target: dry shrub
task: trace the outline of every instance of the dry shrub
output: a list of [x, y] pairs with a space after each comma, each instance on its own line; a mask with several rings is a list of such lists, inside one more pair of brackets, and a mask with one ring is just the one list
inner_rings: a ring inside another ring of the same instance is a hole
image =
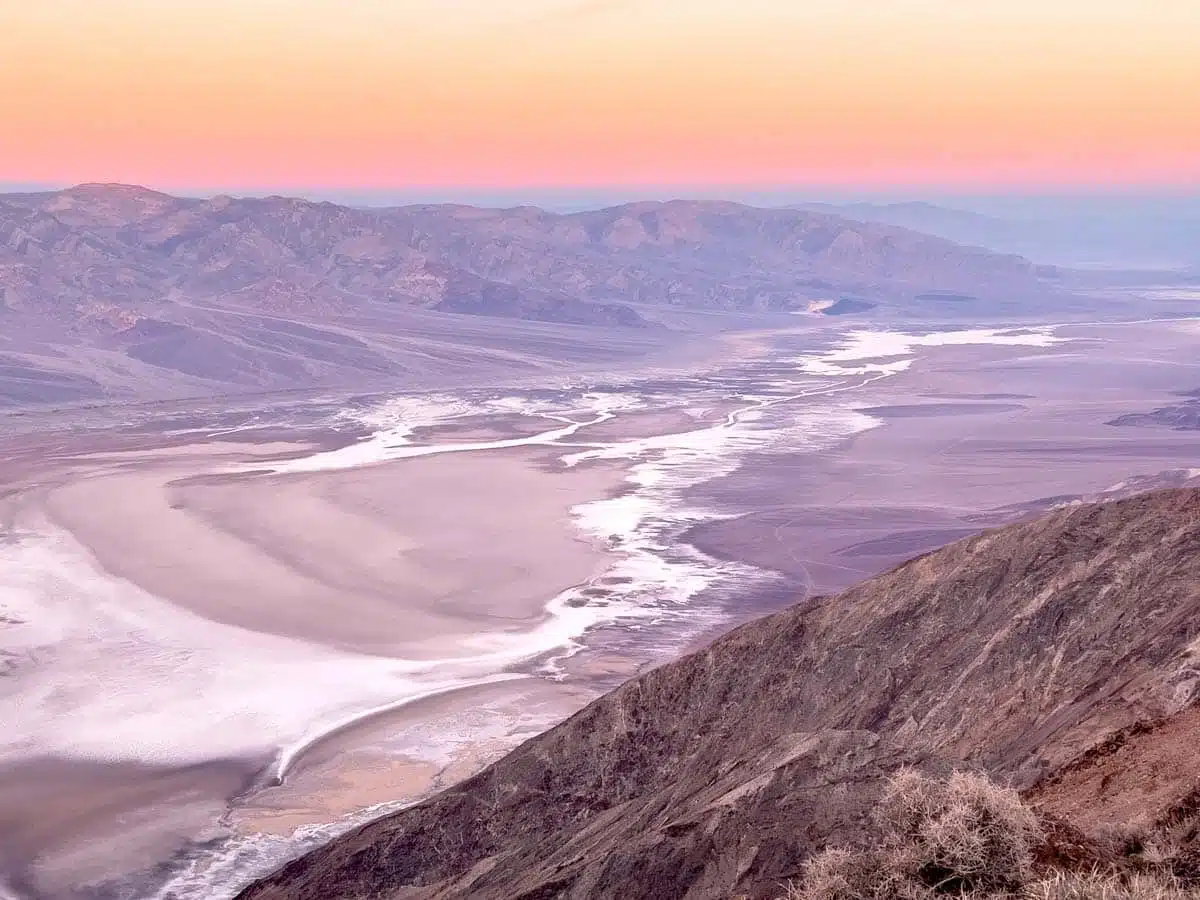
[[801, 882], [788, 886], [785, 900], [867, 900], [875, 894], [865, 882], [863, 867], [871, 854], [854, 852], [841, 848], [830, 848], [813, 856], [806, 862]]
[[1099, 826], [1089, 835], [1099, 850], [1106, 858], [1118, 859], [1124, 857], [1132, 857], [1142, 853], [1149, 836], [1147, 825], [1135, 823], [1124, 823], [1116, 824], [1108, 823]]
[[900, 871], [890, 855], [877, 851], [849, 851], [839, 848], [830, 848], [814, 856], [807, 862], [802, 879], [789, 887], [785, 896], [789, 900], [926, 900], [934, 895], [931, 889]]
[[958, 772], [945, 781], [934, 780], [912, 770], [902, 770], [888, 781], [873, 816], [880, 843], [868, 850], [829, 849], [809, 859], [800, 882], [788, 888], [787, 900], [939, 900], [947, 896], [987, 900], [1200, 900], [1200, 788], [1183, 799], [1156, 821], [1134, 827], [1109, 828], [1087, 839], [1113, 868], [1085, 873], [1060, 871], [1040, 879], [1033, 876], [1034, 850], [1044, 838], [1037, 816], [1013, 792], [977, 775]]
[[1022, 804], [1016, 792], [998, 786], [981, 776], [958, 772], [942, 783], [911, 770], [903, 770], [888, 781], [874, 817], [882, 837], [878, 849], [854, 852], [833, 848], [810, 859], [800, 883], [789, 891], [790, 900], [915, 900], [937, 896], [990, 896], [1015, 894], [1030, 881], [1034, 846], [1041, 836], [1036, 816]]
[[1196, 789], [1183, 799], [1151, 828], [1143, 843], [1141, 858], [1155, 867], [1167, 871], [1190, 887], [1200, 887], [1200, 789]]
[[1123, 870], [1152, 876], [1161, 875], [1175, 880], [1182, 888], [1200, 888], [1200, 790], [1196, 790], [1183, 798], [1154, 822], [1122, 826], [1104, 825], [1093, 837], [1095, 843]]
[[897, 868], [939, 893], [961, 894], [972, 892], [1003, 893], [1017, 890], [1029, 880], [1033, 859], [1033, 848], [1042, 835], [1036, 815], [1023, 804], [1015, 791], [1000, 787], [983, 776], [959, 772], [943, 783], [906, 770], [889, 781], [875, 817], [884, 834], [884, 849], [889, 851]]

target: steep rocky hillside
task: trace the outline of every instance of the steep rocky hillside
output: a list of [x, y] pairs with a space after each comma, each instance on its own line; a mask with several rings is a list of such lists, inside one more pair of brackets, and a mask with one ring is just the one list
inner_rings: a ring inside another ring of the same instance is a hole
[[[739, 628], [712, 646], [633, 680], [467, 781], [409, 810], [374, 822], [299, 860], [242, 893], [247, 900], [333, 900], [337, 898], [472, 898], [476, 900], [683, 900], [775, 897], [813, 851], [862, 837], [884, 778], [903, 764], [940, 774], [965, 766], [1046, 797], [1057, 810], [1070, 811], [1072, 780], [1100, 792], [1105, 746], [1127, 740], [1140, 783], [1117, 782], [1125, 797], [1138, 795], [1147, 818], [1185, 798], [1200, 776], [1200, 758], [1181, 750], [1195, 734], [1194, 711], [1200, 689], [1200, 491], [1183, 489], [1060, 510], [1042, 519], [984, 533], [919, 558], [835, 597], [822, 598]], [[1153, 747], [1154, 728], [1165, 728], [1175, 748]]]

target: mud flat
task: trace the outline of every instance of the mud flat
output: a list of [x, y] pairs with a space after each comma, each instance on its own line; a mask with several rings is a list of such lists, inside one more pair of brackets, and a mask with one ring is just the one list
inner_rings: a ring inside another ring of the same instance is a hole
[[1035, 514], [1054, 505], [1120, 496], [1124, 492], [1185, 484], [1200, 476], [1200, 435], [1163, 428], [1117, 428], [1107, 423], [1122, 414], [1155, 408], [1200, 384], [1200, 366], [1196, 362], [1196, 322], [1160, 322], [1062, 326], [1053, 332], [1061, 342], [1044, 348], [949, 344], [924, 347], [908, 367], [864, 387], [850, 397], [854, 409], [879, 423], [821, 452], [795, 452], [781, 446], [747, 456], [735, 472], [695, 488], [691, 500], [732, 514], [697, 525], [688, 536], [702, 551], [722, 559], [735, 559], [778, 572], [793, 582], [793, 595], [832, 593], [908, 559], [980, 530]]

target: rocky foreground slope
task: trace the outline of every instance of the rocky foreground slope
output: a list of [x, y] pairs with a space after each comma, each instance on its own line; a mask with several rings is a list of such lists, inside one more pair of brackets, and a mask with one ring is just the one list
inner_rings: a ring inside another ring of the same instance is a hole
[[[294, 862], [241, 894], [248, 900], [332, 900], [338, 898], [717, 900], [735, 896], [776, 897], [807, 856], [830, 843], [852, 843], [862, 837], [884, 778], [905, 763], [937, 774], [968, 766], [1026, 790], [1051, 812], [1152, 820], [1198, 785], [1200, 754], [1187, 751], [1200, 685], [1200, 490], [1172, 490], [1112, 503], [1065, 508], [1039, 520], [991, 531], [929, 554], [834, 597], [817, 599], [737, 629], [708, 648], [633, 680], [469, 780], [413, 808], [372, 823]], [[1103, 777], [1118, 752], [1132, 753], [1133, 775]]]

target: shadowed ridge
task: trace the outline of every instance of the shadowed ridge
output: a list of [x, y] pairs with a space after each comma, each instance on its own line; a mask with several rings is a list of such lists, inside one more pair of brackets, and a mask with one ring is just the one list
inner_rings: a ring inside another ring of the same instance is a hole
[[[246, 899], [398, 898], [696, 900], [774, 896], [814, 850], [860, 837], [885, 775], [903, 764], [942, 773], [964, 765], [1027, 788], [1123, 727], [1187, 709], [1200, 692], [1195, 643], [1200, 632], [1200, 490], [1172, 490], [1121, 501], [1063, 509], [1037, 521], [994, 530], [931, 553], [834, 597], [819, 599], [743, 626], [706, 649], [635, 679], [470, 779], [409, 810], [367, 825], [288, 865], [241, 894]], [[1180, 792], [1197, 773], [1179, 771]]]

